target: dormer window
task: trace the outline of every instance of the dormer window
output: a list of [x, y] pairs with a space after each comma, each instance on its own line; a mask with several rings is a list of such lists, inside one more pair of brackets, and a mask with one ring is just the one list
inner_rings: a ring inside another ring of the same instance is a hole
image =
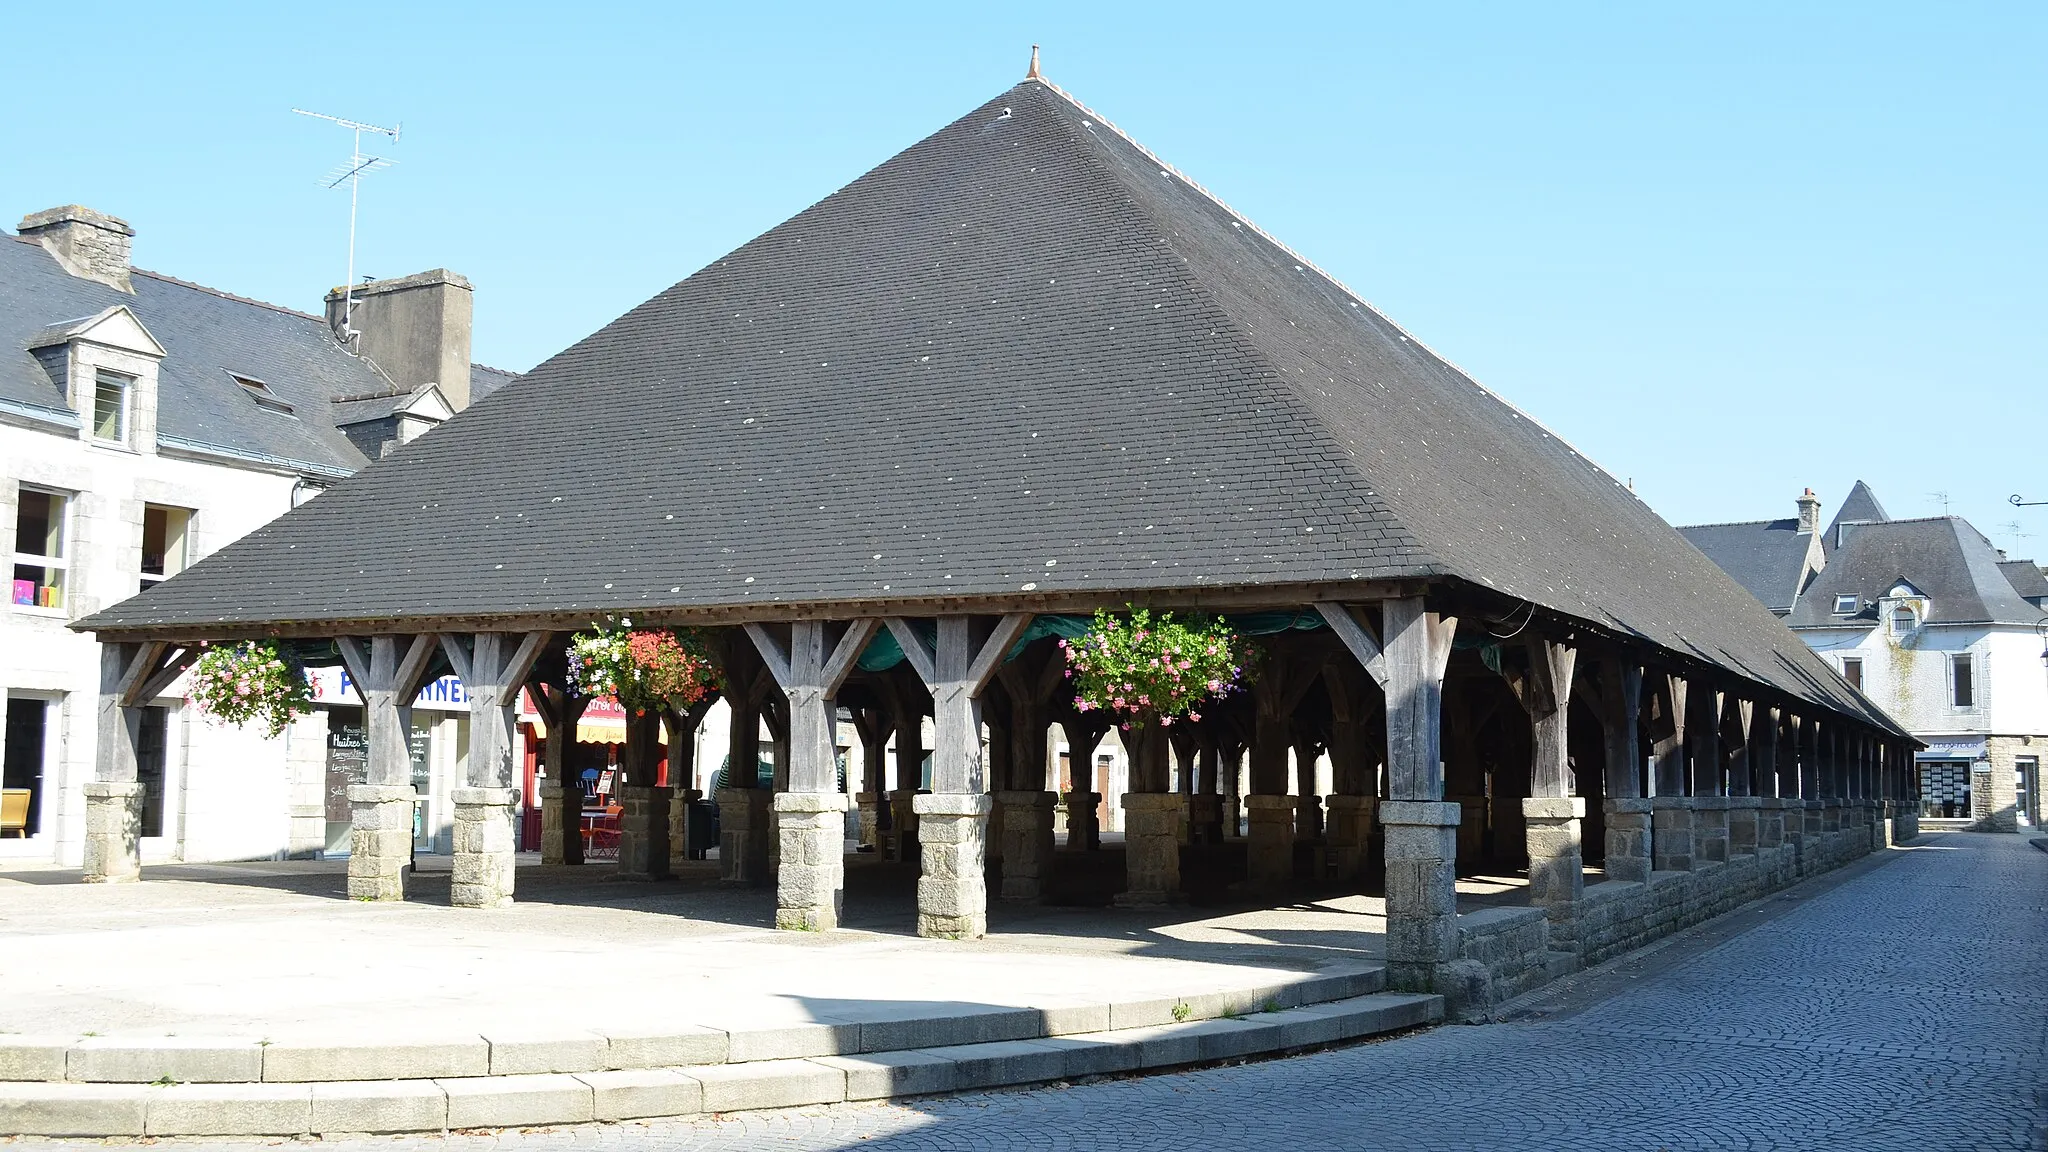
[[229, 376], [252, 397], [261, 408], [289, 415], [294, 413], [293, 407], [276, 396], [264, 380], [230, 371]]
[[1913, 631], [1918, 625], [1917, 615], [1911, 607], [1901, 606], [1893, 611], [1891, 619], [1894, 633], [1900, 635], [1904, 635]]
[[133, 377], [99, 368], [95, 374], [95, 388], [92, 413], [91, 433], [95, 440], [126, 445], [131, 399], [135, 382]]
[[1836, 596], [1834, 608], [1834, 614], [1843, 616], [1854, 615], [1860, 608], [1860, 597], [1851, 593]]

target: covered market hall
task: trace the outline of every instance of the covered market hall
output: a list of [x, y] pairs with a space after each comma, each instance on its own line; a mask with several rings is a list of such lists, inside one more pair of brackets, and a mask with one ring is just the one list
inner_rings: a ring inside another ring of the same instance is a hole
[[[1257, 656], [1246, 684], [1178, 724], [1127, 733], [1123, 902], [1171, 902], [1198, 845], [1241, 843], [1244, 884], [1284, 893], [1310, 843], [1313, 874], [1384, 888], [1389, 985], [1495, 996], [1566, 961], [1585, 964], [1911, 833], [1912, 740], [1610, 474], [1034, 71], [1032, 76], [591, 335], [418, 440], [175, 577], [77, 623], [104, 644], [96, 782], [89, 786], [88, 881], [136, 880], [136, 714], [209, 645], [263, 637], [345, 666], [365, 704], [367, 779], [350, 790], [350, 895], [402, 900], [412, 839], [408, 709], [421, 684], [453, 671], [469, 698], [467, 787], [455, 790], [453, 902], [486, 909], [515, 898], [513, 726], [522, 687], [553, 731], [575, 731], [564, 641], [608, 617], [705, 636], [721, 663], [731, 765], [756, 763], [765, 731], [775, 771], [729, 774], [717, 796], [721, 876], [774, 888], [778, 926], [818, 931], [841, 923], [849, 808], [915, 847], [919, 934], [970, 938], [985, 933], [990, 898], [1040, 899], [1063, 809], [1067, 844], [1087, 848], [1100, 820], [1092, 774], [1062, 782], [1047, 731], [1058, 724], [1077, 765], [1111, 732], [1103, 712], [1077, 710], [1061, 647], [1104, 609], [1224, 620]], [[709, 697], [668, 713], [667, 764], [656, 750], [661, 709], [627, 718], [618, 869], [658, 875], [678, 850], [677, 795]], [[1527, 873], [1527, 907], [1504, 919], [1459, 916], [1455, 878], [1475, 856]], [[543, 802], [549, 859], [579, 854], [558, 763]], [[858, 766], [841, 776], [834, 743], [842, 720], [859, 732]], [[1295, 777], [1327, 762], [1329, 795]]]

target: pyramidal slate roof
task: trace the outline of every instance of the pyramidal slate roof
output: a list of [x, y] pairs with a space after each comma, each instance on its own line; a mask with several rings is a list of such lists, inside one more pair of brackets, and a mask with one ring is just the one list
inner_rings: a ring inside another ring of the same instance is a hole
[[1878, 501], [1872, 488], [1865, 481], [1857, 480], [1824, 533], [1823, 545], [1830, 553], [1844, 545], [1843, 525], [1852, 524], [1885, 523], [1891, 519]]
[[[1878, 623], [1874, 602], [1903, 580], [1927, 598], [1927, 624], [2031, 624], [2043, 616], [2043, 610], [2023, 598], [1992, 543], [1961, 517], [1948, 516], [1868, 524], [1857, 527], [1836, 551], [1787, 621], [1794, 628], [1872, 628]], [[1833, 616], [1836, 597], [1854, 594], [1865, 607], [1852, 617]]]
[[1758, 603], [1591, 461], [1053, 86], [1033, 79], [1012, 88], [473, 405], [397, 454], [154, 589], [81, 622], [102, 631], [603, 612], [947, 600], [955, 607], [1034, 593], [1099, 593], [1107, 603], [1164, 589], [1325, 586], [1388, 578], [1456, 578], [1685, 653], [1830, 707], [1883, 721]]

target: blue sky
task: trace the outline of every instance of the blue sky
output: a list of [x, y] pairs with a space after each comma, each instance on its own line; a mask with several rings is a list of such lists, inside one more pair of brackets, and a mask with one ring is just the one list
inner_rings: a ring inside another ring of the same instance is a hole
[[358, 272], [385, 277], [446, 265], [477, 285], [476, 358], [524, 370], [1019, 80], [1034, 41], [1050, 77], [1602, 463], [1675, 523], [1785, 515], [1808, 484], [1833, 508], [1859, 476], [1899, 515], [1963, 514], [2013, 554], [2048, 558], [2048, 508], [2012, 509], [2008, 492], [2048, 500], [2048, 297], [2046, 5], [1061, 5], [394, 5], [99, 5], [71, 31], [55, 11], [11, 34], [51, 40], [52, 51], [10, 52], [0, 133], [0, 217], [80, 201], [133, 222], [138, 265], [309, 311], [345, 273], [346, 197], [317, 183], [348, 152], [345, 132], [289, 113], [293, 105], [405, 127], [391, 167], [365, 184]]

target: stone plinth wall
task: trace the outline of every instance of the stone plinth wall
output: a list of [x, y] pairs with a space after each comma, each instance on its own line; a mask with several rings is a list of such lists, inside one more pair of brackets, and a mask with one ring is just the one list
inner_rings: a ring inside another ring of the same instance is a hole
[[1450, 979], [1440, 979], [1437, 991], [1446, 997], [1447, 1014], [1452, 1018], [1472, 1019], [1485, 1016], [1495, 1005], [1536, 988], [1568, 970], [1555, 970], [1545, 910], [1538, 908], [1499, 907], [1457, 916], [1458, 959], [1447, 966]]
[[1907, 839], [1917, 832], [1917, 821], [1900, 818], [1888, 822], [1880, 805], [1845, 806], [1838, 831], [1805, 835], [1800, 843], [1761, 848], [1720, 862], [1699, 861], [1688, 871], [1658, 870], [1646, 882], [1613, 880], [1586, 886], [1581, 897], [1563, 908], [1489, 908], [1457, 916], [1458, 959], [1441, 967], [1434, 989], [1447, 997], [1447, 1015], [1453, 1019], [1484, 1018], [1496, 1005], [1543, 985], [1549, 980], [1601, 962], [1730, 911], [1746, 903], [1884, 848], [1887, 839]]

